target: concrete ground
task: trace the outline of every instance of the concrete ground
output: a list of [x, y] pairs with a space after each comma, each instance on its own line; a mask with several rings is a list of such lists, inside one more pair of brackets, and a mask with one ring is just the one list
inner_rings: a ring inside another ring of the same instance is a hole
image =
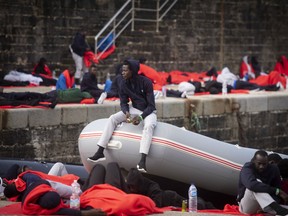
[[[161, 215], [168, 216], [178, 216], [182, 215], [181, 216], [189, 215], [208, 216], [220, 216], [223, 214], [207, 213], [192, 213], [186, 212], [170, 211], [166, 211], [165, 213], [161, 214], [151, 214], [151, 216], [157, 216]], [[13, 204], [13, 202], [2, 200], [0, 202], [0, 208], [5, 206]], [[228, 216], [230, 215], [226, 214], [224, 215]]]

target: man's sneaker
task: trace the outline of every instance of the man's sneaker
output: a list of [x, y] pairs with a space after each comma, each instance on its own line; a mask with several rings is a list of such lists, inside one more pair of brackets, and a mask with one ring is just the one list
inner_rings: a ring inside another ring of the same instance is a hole
[[107, 97], [107, 92], [103, 92], [100, 96], [97, 102], [99, 104], [103, 104], [104, 101]]
[[273, 202], [269, 205], [274, 211], [275, 209], [276, 215], [284, 216], [288, 215], [288, 209], [287, 209], [283, 207], [279, 204], [275, 202]]
[[138, 171], [145, 173], [148, 172], [146, 170], [146, 166], [144, 162], [140, 161], [138, 165], [137, 166]]
[[95, 156], [89, 157], [87, 159], [88, 161], [95, 162], [95, 163], [98, 162], [106, 160], [106, 158], [103, 153], [97, 153], [97, 152], [93, 155]]

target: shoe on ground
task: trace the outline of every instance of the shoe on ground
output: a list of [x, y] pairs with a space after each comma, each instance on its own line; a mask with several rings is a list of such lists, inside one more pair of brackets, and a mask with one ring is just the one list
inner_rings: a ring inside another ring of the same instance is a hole
[[104, 101], [107, 97], [107, 92], [103, 92], [100, 96], [97, 102], [99, 104], [103, 104]]
[[106, 158], [103, 153], [95, 153], [92, 157], [88, 157], [87, 160], [92, 162], [96, 162], [94, 163], [106, 160]]
[[146, 167], [145, 163], [140, 161], [138, 165], [137, 166], [138, 171], [145, 173], [147, 173]]

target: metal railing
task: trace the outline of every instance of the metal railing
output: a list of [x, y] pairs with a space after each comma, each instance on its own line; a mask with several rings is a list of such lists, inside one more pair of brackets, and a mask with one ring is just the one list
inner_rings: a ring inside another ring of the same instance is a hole
[[[163, 18], [176, 3], [179, 0], [165, 0], [164, 2], [160, 0], [156, 0], [156, 9], [144, 8], [139, 7], [135, 7], [135, 0], [127, 0], [121, 8], [117, 12], [99, 32], [95, 37], [95, 53], [98, 53], [97, 58], [100, 59], [104, 52], [108, 50], [112, 45], [115, 45], [116, 40], [127, 27], [131, 24], [131, 31], [135, 31], [135, 21], [152, 22], [156, 22], [156, 32], [159, 32], [159, 22], [161, 22]], [[144, 18], [140, 18], [136, 17], [138, 11], [151, 12], [156, 13], [155, 19]], [[141, 1], [137, 0], [137, 4], [140, 5]], [[102, 50], [99, 52], [99, 48]], [[111, 38], [112, 35], [112, 40]]]

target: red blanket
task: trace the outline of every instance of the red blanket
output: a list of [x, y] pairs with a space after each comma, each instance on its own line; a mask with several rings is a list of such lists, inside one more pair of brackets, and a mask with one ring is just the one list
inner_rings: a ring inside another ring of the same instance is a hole
[[81, 207], [85, 208], [87, 206], [91, 206], [94, 208], [100, 208], [104, 211], [109, 215], [143, 215], [155, 213], [163, 213], [164, 210], [156, 207], [155, 203], [148, 197], [142, 195], [132, 194], [127, 194], [119, 189], [108, 184], [99, 184], [101, 185], [96, 185], [84, 192], [80, 197], [81, 201]]

